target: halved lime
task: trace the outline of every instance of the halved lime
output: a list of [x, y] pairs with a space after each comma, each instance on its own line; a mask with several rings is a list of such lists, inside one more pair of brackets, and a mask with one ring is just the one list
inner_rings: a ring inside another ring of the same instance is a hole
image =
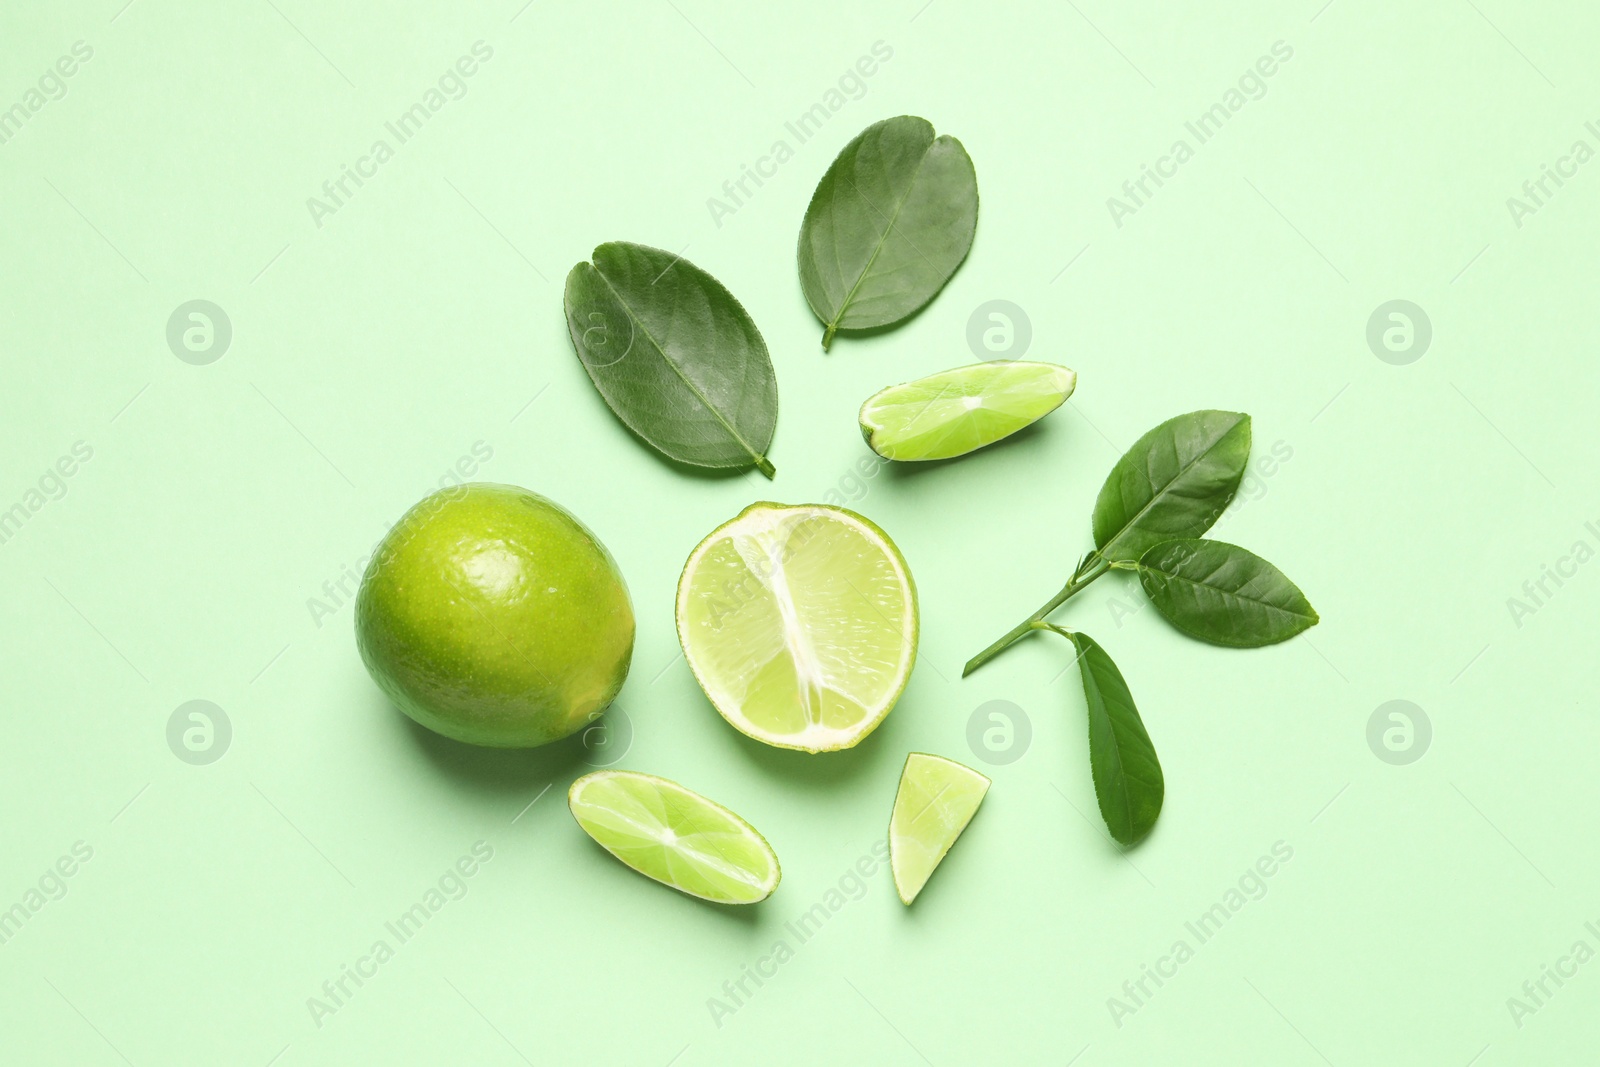
[[947, 758], [914, 752], [908, 756], [899, 785], [891, 819], [889, 841], [892, 874], [900, 899], [909, 906], [977, 811], [992, 781], [987, 777]]
[[1001, 440], [1054, 411], [1074, 392], [1077, 373], [1065, 367], [1042, 362], [994, 361], [959, 367], [879, 391], [866, 401], [859, 414], [860, 427], [870, 447], [884, 458], [900, 461], [926, 461], [957, 457]]
[[569, 789], [569, 807], [581, 827], [608, 852], [638, 872], [692, 896], [719, 903], [748, 904], [761, 901], [772, 893], [782, 877], [777, 856], [762, 836], [737, 814], [669, 780], [637, 772], [602, 770], [580, 777]]
[[711, 533], [690, 555], [679, 582], [676, 615], [679, 638], [689, 665], [714, 706], [736, 729], [771, 745], [816, 753], [853, 747], [884, 719], [905, 687], [917, 654], [918, 618], [915, 588], [906, 562], [888, 535], [857, 513], [829, 506], [757, 503]]

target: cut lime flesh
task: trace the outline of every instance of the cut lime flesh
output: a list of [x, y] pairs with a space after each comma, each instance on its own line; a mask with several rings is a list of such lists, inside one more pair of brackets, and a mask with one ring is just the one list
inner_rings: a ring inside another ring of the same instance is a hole
[[767, 744], [817, 753], [852, 747], [873, 730], [891, 710], [909, 678], [916, 656], [918, 628], [915, 587], [904, 559], [883, 530], [852, 511], [827, 506], [760, 503], [714, 531], [691, 554], [680, 579], [676, 612], [679, 638], [692, 671], [717, 710], [737, 729]]
[[761, 835], [737, 814], [667, 779], [635, 772], [606, 770], [592, 773], [575, 781], [569, 791], [569, 807], [580, 826], [607, 851], [637, 872], [695, 897], [719, 903], [750, 904], [767, 898], [778, 885], [781, 874], [777, 856]]
[[899, 461], [924, 461], [954, 458], [1001, 440], [1054, 411], [1074, 392], [1077, 374], [1069, 368], [1043, 362], [997, 361], [959, 367], [879, 391], [864, 403], [858, 420], [870, 447], [884, 458]]
[[911, 904], [977, 811], [991, 783], [989, 778], [954, 761], [923, 753], [910, 753], [904, 767], [891, 818], [889, 841], [892, 873], [899, 897], [907, 905]]

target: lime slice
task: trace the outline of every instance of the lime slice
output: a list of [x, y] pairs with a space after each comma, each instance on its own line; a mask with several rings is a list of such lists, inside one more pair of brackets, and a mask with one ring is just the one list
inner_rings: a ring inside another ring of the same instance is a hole
[[884, 531], [858, 514], [830, 506], [757, 503], [713, 532], [692, 551], [679, 581], [676, 616], [680, 642], [693, 673], [719, 713], [743, 733], [774, 746], [816, 752], [853, 747], [884, 719], [905, 687], [917, 655], [918, 619], [915, 586], [904, 558]]
[[910, 905], [976, 812], [992, 782], [987, 777], [960, 764], [938, 756], [913, 752], [908, 756], [899, 785], [891, 819], [889, 841], [891, 867], [896, 888], [903, 903]]
[[581, 827], [608, 852], [638, 872], [692, 896], [719, 903], [748, 904], [760, 901], [772, 894], [782, 876], [776, 854], [758, 832], [735, 813], [669, 780], [637, 772], [604, 770], [575, 780], [569, 791], [569, 807]]
[[859, 414], [860, 427], [870, 447], [886, 459], [901, 461], [939, 460], [963, 455], [1005, 438], [1055, 410], [1072, 394], [1077, 380], [1073, 369], [1042, 362], [996, 361], [959, 367], [879, 391], [866, 401]]

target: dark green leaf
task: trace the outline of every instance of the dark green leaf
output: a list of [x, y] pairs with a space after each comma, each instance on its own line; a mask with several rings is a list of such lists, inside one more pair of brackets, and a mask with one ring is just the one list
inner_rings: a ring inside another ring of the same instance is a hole
[[732, 469], [755, 466], [771, 478], [774, 469], [765, 456], [775, 430], [778, 390], [767, 349], [756, 326], [739, 302], [711, 275], [670, 252], [625, 242], [610, 242], [595, 249], [592, 263], [578, 263], [566, 277], [565, 310], [572, 341], [585, 369], [610, 408], [640, 438], [669, 458], [698, 467]]
[[1109, 655], [1086, 634], [1071, 632], [1068, 636], [1075, 646], [1088, 709], [1089, 745], [1093, 781], [1101, 813], [1112, 837], [1122, 845], [1131, 845], [1145, 836], [1156, 822], [1164, 800], [1164, 779], [1157, 756], [1123, 677]]
[[1148, 432], [1117, 462], [1100, 491], [1093, 513], [1093, 533], [1100, 556], [1109, 561], [1134, 561], [1155, 544], [1176, 538], [1196, 537], [1208, 530], [1233, 498], [1244, 472], [1251, 439], [1249, 415], [1204, 409], [1175, 417]]
[[977, 219], [978, 196], [974, 167], [961, 142], [947, 135], [935, 137], [933, 125], [918, 116], [898, 116], [871, 125], [846, 146], [819, 182], [805, 215], [799, 241], [798, 259], [803, 291], [813, 311], [826, 326], [822, 346], [827, 349], [836, 330], [880, 327], [901, 321], [929, 302], [956, 270], [971, 248]]
[[1299, 588], [1271, 563], [1238, 546], [1214, 540], [1186, 539], [1164, 542], [1146, 551], [1137, 563], [1140, 580], [1155, 607], [1179, 630], [1201, 640], [1230, 647], [1253, 648], [1284, 641], [1316, 624], [1318, 616]]

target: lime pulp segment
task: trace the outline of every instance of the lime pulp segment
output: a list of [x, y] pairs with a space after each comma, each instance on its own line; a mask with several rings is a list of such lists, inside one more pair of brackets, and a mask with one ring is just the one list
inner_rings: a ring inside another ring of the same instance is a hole
[[884, 531], [852, 511], [820, 505], [789, 506], [766, 503], [753, 505], [703, 540], [687, 561], [678, 589], [677, 626], [687, 661], [715, 708], [737, 729], [771, 745], [814, 752], [853, 747], [884, 719], [902, 692], [915, 662], [918, 628], [915, 587], [904, 559]]
[[778, 885], [781, 875], [777, 857], [762, 835], [735, 813], [669, 780], [635, 772], [606, 770], [592, 773], [575, 781], [569, 791], [569, 807], [581, 827], [611, 854], [641, 874], [693, 896], [718, 903], [751, 904], [767, 898]]
[[923, 753], [910, 753], [903, 770], [891, 818], [889, 845], [893, 878], [902, 903], [911, 904], [976, 812], [992, 782], [989, 778], [954, 761]]
[[924, 461], [954, 458], [999, 441], [1054, 411], [1072, 394], [1077, 380], [1073, 369], [1043, 362], [997, 361], [959, 367], [879, 391], [864, 403], [858, 420], [870, 447], [884, 458], [900, 461]]

